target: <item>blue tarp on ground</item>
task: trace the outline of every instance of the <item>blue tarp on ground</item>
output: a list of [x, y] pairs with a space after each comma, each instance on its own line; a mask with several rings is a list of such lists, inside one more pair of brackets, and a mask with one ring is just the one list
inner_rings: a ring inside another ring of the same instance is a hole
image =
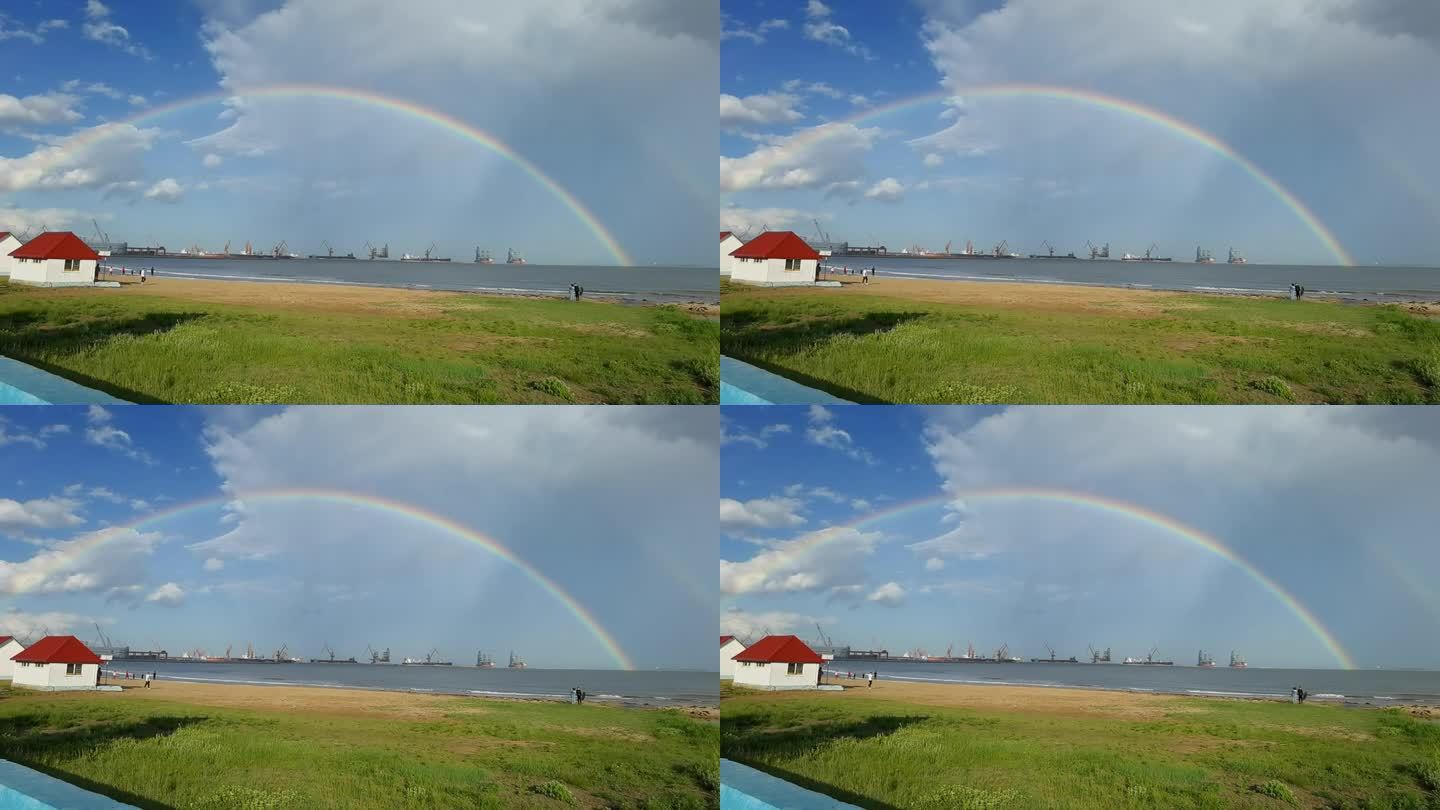
[[844, 810], [858, 807], [803, 788], [744, 765], [722, 758], [720, 763], [721, 779], [721, 810]]
[[721, 355], [721, 404], [803, 404], [820, 403], [843, 404], [844, 400], [819, 390], [811, 388], [741, 361]]
[[88, 388], [66, 379], [10, 358], [0, 357], [0, 404], [123, 404], [123, 401], [102, 392]]
[[37, 771], [6, 760], [0, 760], [0, 808], [11, 810], [136, 810], [133, 806], [124, 804], [99, 794], [93, 793]]

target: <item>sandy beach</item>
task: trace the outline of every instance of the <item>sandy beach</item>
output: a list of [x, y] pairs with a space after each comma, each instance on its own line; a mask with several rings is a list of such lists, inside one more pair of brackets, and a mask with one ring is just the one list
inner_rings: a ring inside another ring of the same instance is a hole
[[[1116, 317], [1153, 317], [1170, 310], [1197, 306], [1184, 300], [1198, 296], [1257, 298], [1276, 300], [1280, 296], [1260, 296], [1237, 293], [1177, 291], [1069, 284], [962, 280], [948, 281], [887, 277], [883, 274], [869, 284], [861, 284], [858, 278], [847, 276], [821, 276], [822, 280], [842, 282], [844, 290], [808, 290], [809, 295], [819, 292], [953, 304], [974, 304], [989, 307], [1061, 312], [1105, 314]], [[1397, 296], [1364, 299], [1308, 292], [1305, 299], [1339, 301], [1357, 304], [1393, 304], [1419, 315], [1440, 316], [1440, 302], [1405, 299]]]
[[[459, 711], [478, 711], [472, 701], [556, 703], [558, 701], [494, 696], [469, 696], [314, 686], [267, 686], [244, 684], [219, 684], [178, 681], [160, 678], [146, 689], [141, 682], [109, 679], [105, 683], [122, 686], [123, 692], [57, 692], [52, 695], [59, 699], [104, 700], [108, 699], [177, 701], [194, 705], [267, 711], [299, 712], [352, 717], [381, 716], [410, 718], [441, 717]], [[686, 716], [712, 721], [718, 717], [717, 707], [696, 706], [680, 709]], [[586, 705], [618, 706], [608, 702], [591, 702]], [[457, 707], [462, 700], [471, 708]], [[626, 707], [652, 710], [657, 707]]]
[[[464, 292], [359, 285], [174, 278], [159, 275], [141, 283], [137, 276], [103, 275], [99, 279], [121, 282], [123, 295], [135, 295], [201, 303], [248, 306], [339, 314], [382, 314], [394, 317], [424, 317], [428, 313], [440, 311], [456, 300], [472, 301], [476, 297], [494, 297], [554, 300], [559, 296], [541, 294]], [[585, 302], [652, 306], [664, 303], [632, 298], [590, 295]], [[677, 305], [699, 317], [718, 317], [718, 305], [696, 303]], [[85, 291], [90, 294], [116, 294], [115, 290], [104, 288]], [[74, 294], [74, 290], [55, 290], [40, 293]]]

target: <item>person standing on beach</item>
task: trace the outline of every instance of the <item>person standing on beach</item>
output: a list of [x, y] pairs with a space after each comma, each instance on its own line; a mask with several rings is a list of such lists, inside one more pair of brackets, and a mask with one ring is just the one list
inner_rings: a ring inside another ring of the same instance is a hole
[[872, 673], [867, 673], [867, 688], [873, 687], [874, 672], [870, 672]]

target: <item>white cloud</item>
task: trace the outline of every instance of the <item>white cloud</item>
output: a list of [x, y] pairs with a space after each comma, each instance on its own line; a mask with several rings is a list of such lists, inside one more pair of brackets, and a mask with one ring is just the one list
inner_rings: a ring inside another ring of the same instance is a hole
[[133, 584], [144, 579], [144, 562], [164, 539], [160, 533], [147, 533], [128, 528], [107, 528], [49, 544], [28, 559], [18, 562], [0, 561], [0, 593], [6, 595], [86, 592], [99, 593], [111, 588]]
[[943, 560], [937, 557], [931, 557], [926, 560], [925, 565], [925, 569], [928, 571], [937, 571], [941, 570], [946, 566]]
[[935, 153], [927, 153], [922, 160], [924, 166], [932, 168], [940, 166], [944, 163], [944, 158], [942, 155]]
[[741, 502], [727, 497], [720, 500], [720, 524], [722, 531], [734, 531], [744, 529], [771, 529], [796, 527], [804, 524], [806, 520], [800, 513], [804, 504], [795, 498], [772, 497]]
[[224, 568], [225, 564], [224, 560], [212, 557], [205, 560], [202, 567], [206, 571], [213, 572], [222, 570]]
[[89, 443], [123, 454], [131, 458], [148, 463], [153, 463], [153, 459], [144, 451], [135, 447], [131, 436], [125, 431], [115, 427], [112, 423], [113, 415], [103, 407], [98, 405], [90, 405], [87, 411], [87, 426], [84, 439]]
[[850, 123], [831, 123], [795, 131], [789, 135], [771, 138], [749, 154], [738, 158], [720, 157], [720, 182], [722, 192], [732, 192], [759, 189], [796, 189], [819, 188], [834, 182], [854, 179], [865, 175], [863, 158], [887, 132], [879, 128], [862, 128]]
[[720, 585], [722, 594], [732, 595], [759, 592], [787, 592], [824, 590], [837, 585], [851, 584], [865, 579], [864, 560], [884, 538], [880, 532], [863, 532], [847, 526], [817, 530], [790, 541], [777, 542], [743, 562], [720, 561]]
[[808, 0], [806, 7], [807, 20], [802, 28], [806, 38], [838, 47], [851, 53], [869, 60], [874, 58], [868, 49], [852, 41], [851, 33], [848, 29], [831, 21], [832, 10], [819, 0]]
[[167, 582], [157, 588], [144, 598], [146, 602], [160, 604], [166, 606], [177, 606], [184, 602], [185, 593], [182, 587], [174, 582]]
[[748, 27], [730, 18], [721, 11], [722, 21], [721, 39], [746, 39], [756, 45], [764, 44], [768, 32], [775, 30], [785, 30], [789, 28], [789, 21], [779, 18], [762, 21], [753, 27]]
[[61, 93], [52, 93], [19, 97], [0, 93], [0, 129], [9, 129], [25, 126], [42, 126], [80, 121], [84, 117], [77, 109], [81, 101], [78, 96]]
[[736, 444], [748, 444], [761, 449], [767, 447], [771, 438], [777, 435], [785, 435], [791, 433], [791, 427], [787, 424], [779, 423], [762, 427], [758, 432], [752, 433], [743, 428], [738, 428], [728, 419], [722, 417], [721, 426], [721, 445]]
[[89, 630], [97, 622], [104, 624], [113, 620], [104, 617], [98, 618], [58, 611], [30, 612], [20, 611], [14, 608], [7, 608], [0, 615], [0, 627], [4, 627], [6, 633], [33, 642], [45, 635], [78, 634]]
[[130, 180], [143, 175], [142, 155], [150, 149], [161, 133], [158, 129], [140, 129], [130, 124], [108, 123], [60, 137], [44, 139], [45, 144], [26, 155], [16, 158], [0, 157], [0, 192], [99, 188], [113, 182]]
[[172, 203], [178, 202], [183, 197], [184, 189], [174, 178], [164, 178], [156, 183], [144, 192], [144, 198], [154, 200], [161, 202]]
[[53, 497], [23, 501], [0, 498], [0, 532], [14, 532], [18, 530], [53, 529], [80, 526], [86, 521], [78, 513], [81, 503], [71, 498]]
[[866, 597], [866, 601], [889, 607], [896, 607], [904, 603], [906, 594], [905, 589], [896, 582], [892, 581], [880, 586]]
[[864, 196], [868, 199], [886, 202], [897, 202], [902, 199], [905, 189], [902, 183], [895, 178], [888, 177], [876, 183], [865, 192]]
[[727, 94], [720, 94], [720, 125], [722, 129], [731, 130], [749, 126], [763, 126], [798, 122], [805, 116], [795, 108], [800, 100], [797, 96], [781, 93], [769, 93], [747, 96], [742, 98]]
[[213, 153], [210, 153], [205, 155], [202, 161], [203, 165], [207, 168], [216, 168], [222, 164], [223, 160], [220, 156]]
[[808, 632], [817, 624], [829, 622], [830, 618], [813, 616], [787, 611], [772, 611], [752, 612], [734, 608], [720, 614], [720, 633], [726, 635], [733, 635], [748, 643], [753, 643], [768, 634], [795, 634]]
[[727, 230], [740, 234], [756, 234], [764, 230], [792, 230], [800, 227], [817, 217], [809, 212], [784, 208], [760, 208], [756, 209], [727, 206], [720, 210], [720, 230]]
[[805, 436], [808, 442], [815, 445], [838, 451], [856, 460], [871, 464], [875, 464], [875, 458], [867, 451], [856, 446], [851, 435], [846, 431], [836, 426], [834, 413], [822, 405], [811, 405], [807, 411], [808, 425]]
[[110, 9], [98, 0], [87, 0], [85, 11], [86, 18], [82, 25], [82, 34], [86, 39], [104, 43], [128, 53], [149, 60], [153, 58], [147, 49], [133, 42], [127, 29], [113, 22], [110, 18]]

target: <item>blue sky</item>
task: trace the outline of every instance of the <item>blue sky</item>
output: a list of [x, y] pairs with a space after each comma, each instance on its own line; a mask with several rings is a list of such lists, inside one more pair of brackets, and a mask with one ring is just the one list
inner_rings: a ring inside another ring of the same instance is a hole
[[814, 638], [817, 621], [838, 644], [940, 654], [950, 645], [992, 652], [1003, 643], [1025, 657], [1044, 656], [1048, 641], [1061, 657], [1085, 657], [1089, 645], [1139, 657], [1158, 644], [1162, 655], [1184, 663], [1204, 647], [1222, 660], [1231, 648], [1245, 652], [1254, 666], [1334, 667], [1338, 661], [1322, 639], [1275, 594], [1228, 560], [1152, 523], [1053, 499], [994, 499], [972, 494], [997, 488], [1059, 489], [1131, 503], [1214, 536], [1306, 607], [1360, 666], [1438, 667], [1440, 654], [1421, 641], [1440, 632], [1440, 602], [1422, 573], [1440, 565], [1428, 503], [1440, 447], [1435, 421], [1419, 408], [990, 408], [740, 406], [723, 409], [721, 459], [721, 631], [754, 637], [767, 631]]
[[[1003, 83], [1056, 85], [1120, 97], [1182, 119], [1229, 144], [1296, 196], [1361, 264], [1440, 262], [1429, 235], [1440, 221], [1440, 164], [1420, 133], [1440, 127], [1440, 111], [1414, 101], [1434, 94], [1428, 78], [1440, 72], [1440, 24], [1432, 5], [1394, 0], [1279, 0], [1271, 3], [1225, 0], [1199, 5], [1171, 0], [1084, 0], [1059, 4], [1043, 0], [915, 0], [893, 3], [805, 0], [723, 0], [721, 58], [721, 222], [724, 229], [790, 228], [813, 236], [817, 217], [832, 239], [941, 250], [947, 241], [987, 249], [1006, 239], [1014, 252], [1040, 253], [1043, 239], [1081, 255], [1088, 240], [1111, 244], [1116, 256], [1158, 243], [1164, 254], [1188, 259], [1198, 242], [1222, 258], [1232, 244], [1259, 263], [1335, 263], [1335, 255], [1280, 198], [1234, 162], [1163, 127], [1106, 109], [1053, 99], [966, 96], [963, 88]], [[943, 92], [946, 99], [855, 120], [854, 116], [918, 95]]]
[[[265, 251], [284, 239], [294, 253], [322, 252], [322, 240], [362, 256], [367, 241], [417, 255], [433, 242], [441, 255], [468, 259], [478, 244], [501, 256], [512, 246], [537, 263], [615, 263], [603, 241], [558, 196], [509, 160], [424, 119], [347, 101], [256, 94], [276, 84], [317, 84], [388, 96], [444, 113], [502, 140], [575, 196], [638, 264], [711, 263], [707, 226], [716, 210], [711, 150], [717, 136], [707, 99], [718, 70], [718, 15], [713, 7], [639, 0], [540, 0], [519, 4], [487, 0], [423, 0], [402, 4], [372, 0], [109, 0], [19, 0], [0, 9], [0, 229], [71, 228], [90, 235], [92, 217], [115, 239], [141, 244], [240, 250], [247, 240]], [[143, 113], [223, 90], [226, 97], [147, 117]]]
[[[143, 406], [111, 408], [7, 408], [0, 423], [0, 633], [37, 637], [45, 628], [93, 639], [96, 621], [115, 641], [179, 653], [197, 648], [216, 654], [251, 643], [267, 654], [285, 643], [295, 655], [315, 656], [327, 641], [342, 657], [389, 646], [396, 657], [423, 655], [433, 647], [462, 663], [483, 648], [500, 657], [513, 648], [536, 667], [612, 667], [617, 664], [605, 645], [556, 598], [506, 561], [448, 532], [376, 509], [316, 499], [280, 500], [255, 496], [262, 491], [321, 488], [382, 497], [433, 512], [495, 539], [554, 581], [592, 614], [639, 668], [712, 666], [711, 629], [716, 619], [713, 529], [696, 531], [716, 489], [716, 415], [713, 409], [611, 408], [194, 408]], [[199, 498], [213, 503], [166, 517], [152, 517]]]

